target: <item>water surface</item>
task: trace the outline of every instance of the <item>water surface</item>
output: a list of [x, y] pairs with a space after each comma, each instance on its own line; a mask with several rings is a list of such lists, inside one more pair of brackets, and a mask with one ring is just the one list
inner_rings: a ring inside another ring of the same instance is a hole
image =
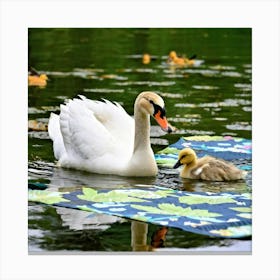
[[[173, 134], [164, 134], [152, 119], [151, 135], [152, 149], [156, 152], [177, 141], [181, 136], [200, 135], [227, 135], [251, 139], [252, 131], [251, 115], [252, 111], [251, 64], [251, 29], [117, 29], [86, 29], [29, 29], [29, 65], [48, 75], [49, 79], [46, 87], [28, 87], [28, 119], [46, 123], [51, 112], [59, 113], [59, 105], [66, 100], [81, 94], [91, 99], [104, 98], [121, 103], [129, 114], [133, 116], [133, 104], [136, 97], [140, 92], [148, 90], [155, 91], [165, 99], [167, 116], [171, 124], [177, 128]], [[29, 252], [69, 251], [77, 253], [87, 251], [125, 252], [132, 251], [131, 240], [131, 221], [112, 217], [95, 215], [73, 210], [29, 203]], [[91, 186], [97, 188], [112, 188], [116, 186], [158, 185], [190, 191], [234, 191], [238, 192], [251, 191], [251, 172], [245, 182], [223, 183], [209, 183], [180, 179], [177, 170], [165, 169], [161, 168], [157, 178], [132, 178], [98, 175], [79, 171], [56, 168], [52, 148], [52, 143], [46, 131], [29, 131], [28, 152], [29, 180], [47, 183], [50, 189], [71, 190], [85, 186]], [[204, 251], [243, 251], [247, 252], [251, 250], [251, 240], [231, 240], [217, 239], [181, 231], [176, 229], [169, 229], [163, 251], [175, 252]], [[171, 67], [166, 63], [168, 55], [172, 49], [185, 56], [197, 55], [197, 66], [179, 68]], [[148, 225], [147, 242], [148, 246], [152, 234], [158, 227], [154, 225]], [[153, 59], [146, 65], [142, 64], [143, 53], [149, 53]]]

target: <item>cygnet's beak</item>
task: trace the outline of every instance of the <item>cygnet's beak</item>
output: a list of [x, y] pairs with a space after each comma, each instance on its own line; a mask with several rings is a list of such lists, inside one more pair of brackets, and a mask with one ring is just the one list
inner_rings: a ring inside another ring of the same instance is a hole
[[181, 160], [178, 160], [173, 167], [174, 169], [177, 168], [183, 164], [179, 161]]
[[157, 122], [162, 129], [166, 132], [171, 133], [173, 131], [167, 120], [165, 116], [163, 117], [161, 117], [161, 113], [159, 111], [158, 113], [154, 115], [154, 117]]

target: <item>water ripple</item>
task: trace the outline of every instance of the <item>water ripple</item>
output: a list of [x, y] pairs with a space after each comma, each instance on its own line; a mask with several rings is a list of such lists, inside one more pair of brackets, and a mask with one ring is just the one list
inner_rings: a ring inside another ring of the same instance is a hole
[[252, 130], [252, 126], [250, 125], [246, 122], [237, 122], [235, 123], [234, 123], [226, 125], [226, 128], [230, 130], [245, 130], [250, 131]]
[[92, 89], [83, 89], [84, 92], [88, 92], [103, 93], [123, 93], [124, 91], [124, 89], [113, 89], [99, 88], [96, 88]]
[[241, 105], [251, 105], [251, 101], [250, 100], [238, 99], [225, 99], [224, 101], [218, 102], [201, 103], [197, 104], [183, 103], [178, 103], [174, 105], [175, 107], [188, 108], [194, 108], [198, 107], [203, 108], [211, 108], [230, 107], [237, 107]]
[[115, 83], [115, 85], [122, 86], [138, 85], [157, 86], [170, 86], [175, 84], [175, 82], [174, 81], [164, 82], [166, 81], [161, 82], [149, 81], [128, 81], [126, 82], [119, 82]]
[[196, 89], [211, 90], [218, 89], [220, 88], [216, 86], [204, 85], [193, 85], [192, 87]]

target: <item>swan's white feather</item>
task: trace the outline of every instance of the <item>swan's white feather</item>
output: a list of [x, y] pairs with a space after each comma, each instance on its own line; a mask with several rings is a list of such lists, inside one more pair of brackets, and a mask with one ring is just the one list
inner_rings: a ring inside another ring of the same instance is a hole
[[51, 113], [49, 120], [48, 128], [48, 132], [50, 137], [53, 141], [53, 145], [54, 155], [56, 159], [57, 159], [61, 158], [64, 153], [65, 155], [65, 150], [64, 143], [60, 129], [59, 118], [60, 117], [56, 114], [55, 113]]
[[91, 171], [94, 170], [99, 173], [116, 173], [115, 169], [122, 169], [124, 164], [127, 163], [132, 155], [134, 142], [134, 121], [119, 104], [112, 103], [106, 100], [104, 102], [98, 101], [93, 101], [81, 96], [81, 99], [77, 99], [69, 100], [65, 105], [61, 105], [61, 110], [60, 117], [52, 113], [49, 124], [49, 134], [54, 143], [54, 152], [56, 157], [61, 165], [67, 167], [72, 167]]

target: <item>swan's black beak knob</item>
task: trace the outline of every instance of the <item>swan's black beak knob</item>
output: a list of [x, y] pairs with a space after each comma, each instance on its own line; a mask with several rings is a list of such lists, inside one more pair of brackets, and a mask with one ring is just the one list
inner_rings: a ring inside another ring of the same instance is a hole
[[173, 132], [173, 130], [169, 125], [167, 131], [169, 133]]

